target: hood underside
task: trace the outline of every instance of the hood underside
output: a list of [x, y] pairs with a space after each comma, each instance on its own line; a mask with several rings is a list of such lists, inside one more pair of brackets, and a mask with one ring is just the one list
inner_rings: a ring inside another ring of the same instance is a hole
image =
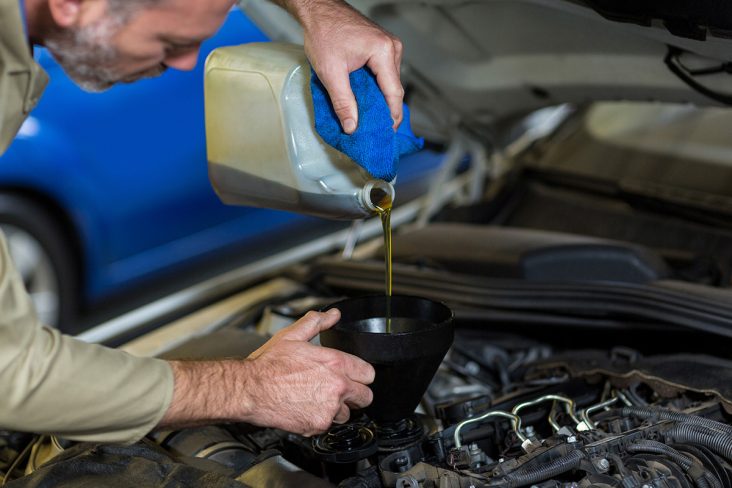
[[[353, 5], [404, 41], [403, 81], [407, 86], [416, 126], [426, 135], [444, 133], [459, 124], [477, 128], [546, 106], [567, 103], [579, 104], [599, 100], [651, 100], [712, 105], [732, 103], [732, 78], [729, 73], [732, 54], [732, 7], [709, 1], [632, 2], [545, 0], [409, 1], [351, 0]], [[275, 40], [299, 41], [302, 32], [287, 14], [263, 0], [246, 0], [241, 6]]]

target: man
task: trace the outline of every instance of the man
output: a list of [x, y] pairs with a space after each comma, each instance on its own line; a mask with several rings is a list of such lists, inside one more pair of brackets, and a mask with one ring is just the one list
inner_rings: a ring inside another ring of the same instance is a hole
[[[111, 442], [134, 442], [156, 427], [172, 427], [224, 421], [242, 421], [308, 435], [322, 432], [334, 422], [346, 422], [351, 407], [366, 407], [373, 397], [368, 387], [375, 375], [372, 367], [360, 359], [334, 350], [313, 346], [306, 342], [338, 321], [339, 312], [320, 313], [312, 312], [282, 331], [244, 361], [170, 362], [149, 358], [135, 358], [120, 351], [83, 343], [40, 325], [2, 239], [0, 243], [0, 429], [54, 433], [70, 439]], [[32, 59], [30, 43], [46, 45], [75, 82], [90, 90], [102, 90], [115, 84], [161, 74], [167, 67], [188, 70], [196, 65], [200, 43], [215, 33], [231, 7], [234, 0], [0, 0], [0, 154], [6, 149], [23, 120], [37, 102], [47, 81], [45, 73]], [[304, 27], [306, 52], [328, 91], [345, 132], [352, 133], [357, 124], [357, 108], [348, 83], [348, 73], [366, 64], [374, 72], [391, 109], [395, 127], [400, 123], [403, 92], [399, 79], [401, 43], [339, 0], [280, 0], [282, 4]]]

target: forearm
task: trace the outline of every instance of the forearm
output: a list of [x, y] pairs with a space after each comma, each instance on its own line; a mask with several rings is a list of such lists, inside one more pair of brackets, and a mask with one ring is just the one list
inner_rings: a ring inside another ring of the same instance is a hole
[[247, 418], [252, 409], [247, 392], [248, 376], [246, 360], [221, 360], [219, 361], [173, 361], [169, 363], [173, 371], [174, 379], [173, 400], [157, 428], [176, 428], [220, 422], [241, 421]]
[[301, 25], [306, 32], [310, 30], [316, 23], [322, 25], [327, 25], [338, 21], [341, 16], [340, 12], [344, 9], [351, 10], [355, 10], [343, 0], [271, 0], [272, 2], [288, 11]]

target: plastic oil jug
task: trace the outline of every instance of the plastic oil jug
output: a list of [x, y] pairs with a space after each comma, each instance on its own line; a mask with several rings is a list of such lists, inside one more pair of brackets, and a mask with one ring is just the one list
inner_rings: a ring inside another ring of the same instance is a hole
[[224, 203], [285, 210], [334, 219], [358, 219], [373, 215], [377, 210], [376, 206], [386, 197], [393, 202], [395, 189], [389, 182], [374, 179], [347, 156], [326, 144], [315, 131], [312, 99], [309, 86], [311, 71], [302, 46], [281, 43], [253, 43], [245, 45], [215, 49], [208, 58], [205, 67], [205, 114], [209, 176], [215, 190]]

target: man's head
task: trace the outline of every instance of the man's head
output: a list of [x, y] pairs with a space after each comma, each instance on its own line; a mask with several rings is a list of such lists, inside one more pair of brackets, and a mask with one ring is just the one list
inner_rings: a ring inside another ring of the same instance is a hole
[[201, 42], [215, 33], [225, 19], [234, 0], [44, 0], [47, 4], [47, 16], [49, 20], [37, 35], [72, 79], [85, 89], [99, 92], [118, 82], [129, 82], [161, 74], [168, 67], [189, 71], [195, 66]]

